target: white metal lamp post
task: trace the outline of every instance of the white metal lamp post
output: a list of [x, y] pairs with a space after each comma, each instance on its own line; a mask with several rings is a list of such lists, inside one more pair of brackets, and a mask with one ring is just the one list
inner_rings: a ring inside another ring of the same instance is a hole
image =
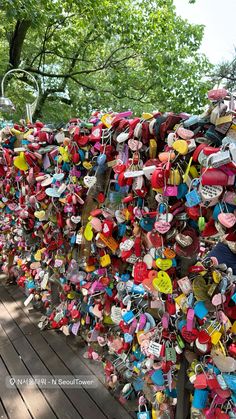
[[38, 100], [40, 91], [39, 90], [39, 86], [37, 81], [33, 75], [25, 70], [21, 69], [12, 69], [7, 72], [4, 76], [1, 83], [1, 91], [0, 104], [0, 108], [3, 112], [7, 112], [14, 111], [15, 109], [14, 105], [11, 100], [4, 95], [4, 83], [6, 78], [9, 74], [17, 72], [21, 72], [27, 74], [33, 81], [35, 85], [37, 93], [37, 96], [35, 100], [32, 104], [26, 104], [26, 111], [27, 119], [31, 122], [32, 122], [32, 118], [34, 113], [35, 112]]

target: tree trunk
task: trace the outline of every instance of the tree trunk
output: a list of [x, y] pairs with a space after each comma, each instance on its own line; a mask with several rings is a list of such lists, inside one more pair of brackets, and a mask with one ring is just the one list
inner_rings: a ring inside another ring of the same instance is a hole
[[21, 59], [21, 54], [23, 45], [27, 32], [31, 25], [31, 21], [27, 20], [18, 20], [16, 23], [14, 31], [10, 40], [9, 59], [9, 69], [13, 68], [17, 68], [19, 66]]

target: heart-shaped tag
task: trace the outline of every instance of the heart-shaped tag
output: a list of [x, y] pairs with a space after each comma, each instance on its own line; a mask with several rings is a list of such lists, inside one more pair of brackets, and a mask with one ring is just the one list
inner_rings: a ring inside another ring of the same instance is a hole
[[153, 264], [153, 259], [151, 255], [150, 254], [146, 254], [143, 258], [144, 263], [146, 264], [148, 269], [151, 269]]
[[191, 139], [194, 135], [194, 132], [190, 130], [186, 129], [182, 127], [180, 127], [177, 129], [177, 133], [182, 139], [187, 140]]
[[50, 185], [52, 183], [53, 179], [50, 175], [46, 175], [42, 181], [41, 180], [41, 185], [44, 187]]
[[96, 176], [92, 176], [86, 175], [84, 178], [84, 185], [89, 188], [90, 188], [95, 185], [95, 184], [97, 180]]
[[63, 173], [56, 173], [53, 175], [53, 179], [56, 181], [60, 181], [64, 179], [65, 174]]
[[73, 216], [72, 215], [71, 220], [74, 224], [78, 224], [81, 220], [81, 216]]
[[45, 219], [45, 211], [43, 210], [39, 211], [35, 211], [34, 213], [35, 217], [39, 219], [40, 221], [44, 219]]
[[174, 150], [178, 152], [178, 153], [182, 155], [186, 155], [188, 152], [188, 145], [186, 141], [184, 140], [176, 140], [173, 144], [172, 146]]
[[46, 194], [50, 197], [55, 197], [59, 198], [61, 194], [58, 192], [58, 188], [47, 188], [45, 191]]
[[129, 147], [132, 151], [136, 151], [141, 149], [143, 144], [142, 143], [142, 142], [137, 140], [131, 139], [128, 141], [128, 145]]
[[169, 270], [167, 269], [171, 268], [172, 264], [172, 260], [170, 259], [165, 259], [160, 258], [156, 259], [156, 264], [158, 268], [164, 271]]
[[158, 221], [162, 221], [166, 222], [171, 223], [171, 222], [173, 219], [173, 214], [171, 213], [163, 213], [162, 215], [162, 213], [158, 215]]
[[226, 296], [223, 294], [219, 293], [215, 295], [214, 296], [212, 299], [212, 304], [215, 306], [221, 305], [221, 304], [225, 303], [226, 299]]
[[171, 227], [171, 224], [169, 222], [163, 221], [156, 221], [154, 225], [155, 229], [161, 234], [166, 234], [164, 233], [168, 232]]
[[147, 233], [147, 237], [153, 247], [154, 246], [156, 248], [160, 247], [162, 245], [162, 241], [161, 236], [157, 233], [159, 232], [152, 231]]
[[91, 218], [90, 223], [93, 229], [98, 232], [102, 231], [102, 223], [100, 219], [96, 217], [92, 217], [92, 220]]
[[14, 166], [20, 170], [24, 171], [28, 170], [28, 165], [27, 165], [25, 157], [24, 152], [20, 152], [20, 155], [15, 158], [13, 164], [14, 162]]
[[129, 239], [125, 240], [126, 241], [120, 243], [119, 247], [121, 251], [127, 251], [131, 250], [134, 245], [134, 240], [130, 239]]
[[199, 333], [197, 329], [194, 328], [190, 331], [187, 330], [187, 326], [183, 326], [181, 330], [181, 334], [185, 341], [189, 343], [194, 342], [197, 338]]
[[218, 219], [223, 226], [227, 228], [229, 228], [233, 227], [236, 222], [236, 218], [234, 214], [232, 213], [221, 213], [218, 215]]
[[174, 291], [173, 290], [171, 279], [169, 275], [165, 272], [163, 271], [159, 271], [156, 278], [153, 280], [153, 284], [154, 288], [158, 290], [158, 291], [166, 294], [170, 294]]
[[212, 358], [214, 363], [218, 369], [222, 372], [226, 372], [230, 373], [231, 372], [235, 372], [236, 366], [236, 360], [233, 358], [228, 356], [220, 355], [213, 354], [211, 353]]
[[84, 232], [84, 236], [87, 241], [91, 241], [93, 238], [93, 234], [92, 227], [90, 222], [88, 222], [85, 228]]

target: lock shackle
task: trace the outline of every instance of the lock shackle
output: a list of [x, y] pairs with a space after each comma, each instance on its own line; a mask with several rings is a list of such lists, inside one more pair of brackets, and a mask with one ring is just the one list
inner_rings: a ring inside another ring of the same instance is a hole
[[[197, 188], [199, 186], [200, 182], [200, 178], [193, 178], [190, 183], [189, 187], [188, 192], [190, 192], [192, 188]], [[197, 184], [195, 185], [192, 184], [197, 181]]]
[[199, 368], [200, 367], [204, 375], [207, 377], [206, 371], [205, 370], [202, 364], [200, 363], [196, 364], [196, 365], [194, 369], [196, 376], [197, 374], [197, 368]]

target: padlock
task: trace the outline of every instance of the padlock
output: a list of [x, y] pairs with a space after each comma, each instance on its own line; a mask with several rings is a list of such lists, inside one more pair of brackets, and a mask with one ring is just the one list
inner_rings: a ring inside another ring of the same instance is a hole
[[100, 257], [100, 264], [102, 267], [106, 267], [110, 265], [111, 263], [111, 259], [109, 254], [104, 254], [104, 255]]

